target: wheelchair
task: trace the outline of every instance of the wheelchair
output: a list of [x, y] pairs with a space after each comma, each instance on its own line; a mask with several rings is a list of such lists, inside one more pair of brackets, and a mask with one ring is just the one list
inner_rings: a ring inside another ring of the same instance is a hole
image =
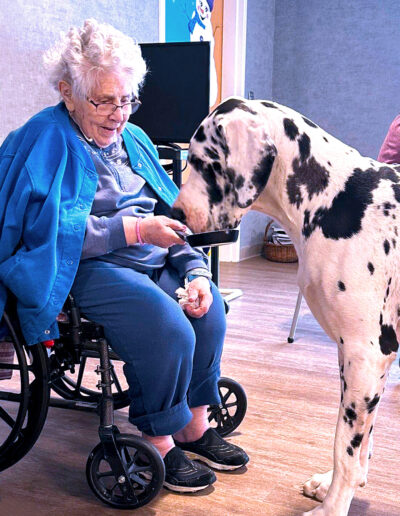
[[[114, 422], [114, 409], [124, 408], [129, 404], [128, 389], [118, 379], [114, 364], [121, 359], [109, 348], [102, 327], [82, 317], [71, 293], [58, 317], [60, 337], [53, 341], [48, 341], [32, 346], [26, 346], [16, 315], [15, 303], [11, 295], [2, 319], [2, 334], [0, 345], [0, 471], [12, 466], [24, 457], [34, 445], [40, 434], [45, 422], [49, 406], [97, 412], [100, 416], [99, 433], [100, 442], [94, 448], [87, 459], [86, 472], [88, 484], [96, 496], [103, 502], [113, 507], [123, 509], [136, 509], [150, 502], [160, 491], [164, 481], [165, 472], [164, 463], [156, 448], [139, 436], [120, 433]], [[209, 423], [224, 437], [238, 427], [245, 416], [247, 405], [246, 395], [241, 385], [229, 378], [220, 378], [218, 386], [220, 394], [220, 404], [208, 407]], [[88, 371], [94, 360], [97, 364], [94, 373], [100, 377], [97, 385], [93, 385], [94, 371]], [[59, 396], [51, 396], [51, 390]]]

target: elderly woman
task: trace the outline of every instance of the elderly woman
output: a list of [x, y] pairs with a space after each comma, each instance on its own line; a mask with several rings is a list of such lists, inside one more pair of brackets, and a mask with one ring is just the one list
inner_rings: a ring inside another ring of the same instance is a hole
[[[131, 39], [110, 26], [86, 20], [82, 29], [72, 28], [59, 44], [46, 54], [52, 85], [61, 93], [61, 102], [38, 113], [23, 126], [9, 135], [0, 149], [0, 314], [4, 307], [7, 288], [18, 298], [18, 311], [25, 338], [29, 345], [58, 336], [56, 318], [70, 290], [85, 316], [103, 326], [109, 343], [123, 361], [131, 399], [129, 419], [160, 452], [166, 465], [166, 487], [178, 491], [194, 491], [205, 488], [215, 481], [215, 475], [206, 465], [188, 460], [185, 451], [216, 469], [234, 469], [245, 464], [249, 459], [243, 450], [223, 440], [208, 424], [206, 406], [220, 402], [217, 387], [225, 329], [224, 303], [211, 280], [205, 256], [184, 243], [175, 231], [186, 230], [181, 223], [168, 217], [178, 190], [159, 163], [156, 150], [142, 130], [128, 122], [128, 117], [139, 108], [138, 91], [147, 70], [139, 46]], [[189, 284], [189, 301], [182, 309], [174, 293], [186, 280]]]

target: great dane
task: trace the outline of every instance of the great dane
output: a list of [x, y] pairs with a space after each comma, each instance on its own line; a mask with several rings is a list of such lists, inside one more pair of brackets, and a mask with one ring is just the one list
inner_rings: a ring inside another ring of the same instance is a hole
[[372, 437], [375, 418], [389, 370], [398, 349], [397, 331], [400, 313], [399, 275], [400, 167], [386, 165], [361, 155], [297, 112], [274, 102], [243, 99], [232, 97], [221, 104], [202, 122], [191, 140], [188, 159], [191, 167], [189, 179], [182, 189], [174, 206], [175, 216], [185, 221], [194, 233], [236, 227], [245, 213], [251, 208], [270, 215], [282, 225], [293, 241], [299, 258], [298, 283], [310, 309], [327, 334], [337, 343], [341, 383], [341, 400], [335, 438], [333, 471], [315, 475], [304, 484], [304, 493], [323, 503], [306, 514], [316, 516], [347, 516], [356, 487], [366, 485], [368, 465], [372, 452]]

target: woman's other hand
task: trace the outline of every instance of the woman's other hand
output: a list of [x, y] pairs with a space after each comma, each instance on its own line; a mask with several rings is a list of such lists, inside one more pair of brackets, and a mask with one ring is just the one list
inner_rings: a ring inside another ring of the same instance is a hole
[[177, 230], [185, 232], [186, 227], [180, 222], [165, 216], [157, 216], [145, 218], [140, 218], [124, 216], [123, 221], [125, 236], [128, 245], [133, 245], [138, 243], [138, 233], [136, 228], [136, 224], [139, 223], [139, 233], [143, 242], [164, 248], [168, 248], [175, 244], [184, 245], [185, 241], [180, 238], [175, 231]]
[[206, 277], [200, 276], [190, 282], [187, 287], [188, 295], [188, 304], [184, 304], [182, 307], [189, 316], [196, 318], [200, 318], [207, 313], [213, 301], [213, 297], [211, 293], [210, 284], [209, 280]]

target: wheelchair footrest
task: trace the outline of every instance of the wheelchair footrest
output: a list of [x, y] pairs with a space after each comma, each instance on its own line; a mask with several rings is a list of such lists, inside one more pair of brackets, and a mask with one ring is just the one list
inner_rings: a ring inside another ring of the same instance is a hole
[[70, 409], [86, 411], [91, 412], [98, 412], [98, 404], [95, 402], [91, 402], [76, 400], [68, 400], [59, 398], [51, 397], [50, 399], [49, 406], [59, 408], [66, 408]]

